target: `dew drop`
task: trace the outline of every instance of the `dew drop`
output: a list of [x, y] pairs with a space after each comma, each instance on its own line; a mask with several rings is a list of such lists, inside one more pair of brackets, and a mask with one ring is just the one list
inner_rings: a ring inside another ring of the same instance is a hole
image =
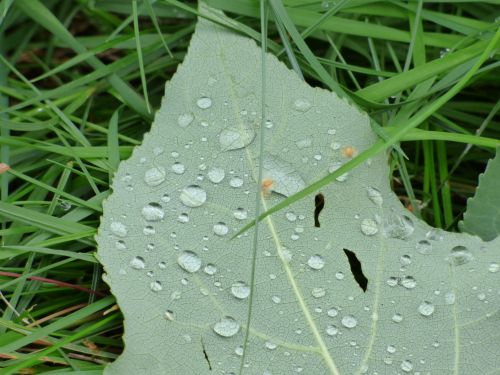
[[144, 180], [147, 185], [150, 186], [157, 186], [159, 185], [165, 180], [166, 176], [166, 172], [164, 168], [162, 167], [156, 167], [149, 169], [145, 172], [144, 176]]
[[187, 113], [179, 115], [178, 120], [178, 125], [182, 127], [186, 127], [192, 123], [194, 119], [194, 117], [192, 113]]
[[213, 227], [213, 231], [216, 235], [221, 236], [225, 236], [229, 231], [229, 229], [226, 224], [222, 222], [217, 222]]
[[219, 167], [212, 167], [208, 172], [208, 177], [211, 182], [216, 183], [216, 184], [221, 182], [224, 179], [225, 175], [225, 170]]
[[415, 288], [417, 284], [414, 278], [410, 276], [405, 276], [401, 281], [401, 285], [407, 289], [413, 289]]
[[453, 305], [455, 303], [456, 297], [455, 293], [453, 292], [448, 292], [444, 295], [445, 303], [448, 305]]
[[408, 360], [403, 360], [401, 364], [401, 369], [405, 372], [411, 372], [413, 370], [413, 366], [412, 362]]
[[377, 189], [372, 187], [368, 187], [367, 190], [367, 195], [370, 200], [376, 205], [380, 207], [383, 203], [383, 198], [381, 192]]
[[181, 213], [178, 217], [178, 221], [182, 223], [186, 223], [189, 222], [189, 217], [187, 213]]
[[414, 224], [411, 218], [405, 215], [398, 215], [394, 213], [386, 217], [384, 221], [383, 228], [383, 232], [385, 237], [390, 238], [395, 238], [404, 240], [408, 238], [412, 234], [414, 230]]
[[427, 255], [425, 254], [430, 254], [432, 250], [432, 245], [429, 241], [425, 240], [420, 240], [422, 241], [418, 241], [415, 247], [417, 251], [421, 254]]
[[214, 324], [213, 328], [214, 332], [223, 337], [231, 337], [238, 333], [238, 332], [240, 328], [240, 324], [233, 318], [229, 316], [225, 316], [218, 322]]
[[154, 292], [158, 292], [162, 290], [163, 289], [162, 284], [158, 281], [152, 281], [150, 285], [150, 289]]
[[243, 179], [242, 179], [238, 177], [234, 177], [230, 179], [229, 184], [230, 186], [234, 188], [238, 188], [242, 186], [243, 184]]
[[235, 349], [235, 354], [239, 356], [242, 356], [244, 352], [244, 350], [242, 346], [240, 345], [241, 346], [237, 346]]
[[238, 220], [245, 220], [248, 216], [248, 214], [246, 210], [240, 207], [241, 208], [237, 208], [233, 213], [233, 216]]
[[323, 268], [325, 264], [323, 257], [318, 254], [314, 254], [316, 255], [313, 255], [309, 258], [307, 264], [308, 262], [309, 267], [315, 270], [319, 270]]
[[312, 296], [316, 298], [321, 298], [325, 296], [326, 295], [326, 291], [325, 289], [320, 287], [315, 287], [317, 288], [313, 288], [311, 292]]
[[392, 354], [396, 352], [396, 347], [392, 345], [388, 345], [387, 348], [387, 352], [391, 353]]
[[286, 219], [291, 222], [295, 222], [297, 219], [297, 215], [295, 213], [291, 212], [287, 212], [285, 215]]
[[331, 308], [327, 311], [327, 315], [330, 317], [336, 317], [338, 315], [338, 311], [337, 309], [332, 307], [333, 308]]
[[207, 109], [211, 107], [212, 105], [212, 99], [208, 97], [202, 97], [198, 99], [196, 103], [199, 108], [202, 109]]
[[392, 316], [392, 321], [396, 323], [398, 323], [402, 321], [403, 319], [402, 315], [398, 313], [397, 313]]
[[296, 99], [293, 104], [293, 108], [297, 111], [301, 112], [305, 112], [309, 110], [312, 106], [308, 99], [302, 98], [298, 98], [300, 99]]
[[304, 138], [297, 141], [295, 143], [297, 147], [297, 148], [302, 149], [310, 147], [312, 144], [312, 139], [308, 137], [306, 138]]
[[147, 221], [158, 221], [164, 218], [165, 213], [161, 205], [157, 203], [153, 202], [151, 202], [143, 207], [141, 213], [143, 218]]
[[180, 195], [180, 199], [182, 203], [188, 207], [198, 207], [205, 203], [207, 199], [207, 195], [205, 190], [203, 190], [200, 186], [196, 185], [189, 185], [182, 190]]
[[110, 231], [115, 235], [122, 238], [127, 236], [128, 232], [127, 227], [122, 223], [117, 221], [113, 221], [110, 225]]
[[418, 309], [419, 313], [424, 316], [428, 316], [432, 315], [435, 309], [434, 305], [430, 302], [426, 301], [424, 301], [419, 305]]
[[242, 126], [240, 127], [230, 127], [223, 129], [219, 135], [219, 143], [223, 151], [233, 150], [240, 149], [247, 146], [252, 142], [255, 137], [255, 131], [249, 126]]
[[277, 348], [277, 344], [274, 343], [270, 341], [266, 341], [265, 343], [265, 347], [270, 350], [273, 350]]
[[115, 247], [119, 250], [126, 250], [127, 248], [126, 244], [123, 240], [119, 240], [115, 242]]
[[174, 312], [171, 310], [166, 310], [164, 313], [164, 319], [169, 321], [173, 321], [175, 318]]
[[201, 258], [195, 253], [191, 251], [182, 251], [178, 256], [178, 260], [177, 258], [178, 263], [181, 267], [181, 268], [190, 273], [192, 273], [196, 272], [200, 269], [201, 265]]
[[250, 288], [245, 282], [241, 281], [236, 281], [238, 282], [233, 283], [231, 288], [231, 292], [236, 298], [243, 299], [247, 298], [250, 294]]
[[139, 256], [135, 256], [130, 262], [130, 266], [134, 269], [141, 270], [145, 268], [145, 259]]
[[326, 332], [329, 336], [333, 336], [337, 335], [338, 331], [338, 328], [334, 325], [328, 325], [325, 330]]
[[363, 219], [361, 223], [361, 232], [367, 236], [371, 236], [376, 234], [378, 231], [378, 226], [376, 222], [372, 219]]
[[204, 272], [209, 275], [214, 275], [217, 271], [217, 267], [213, 264], [210, 263], [206, 265], [204, 269]]
[[347, 315], [343, 317], [341, 321], [342, 325], [347, 328], [352, 328], [356, 327], [357, 323], [357, 319], [353, 316], [351, 315]]
[[[339, 169], [343, 164], [340, 162], [334, 162], [329, 168], [329, 173], [332, 173]], [[339, 182], [343, 182], [346, 181], [348, 177], [348, 173], [347, 172], [337, 177], [336, 176], [336, 180]]]
[[465, 264], [469, 262], [473, 259], [473, 256], [466, 246], [455, 246], [451, 251], [450, 255], [449, 255], [448, 259], [451, 265], [458, 266]]
[[336, 279], [340, 280], [344, 279], [345, 276], [344, 273], [339, 271], [338, 273], [337, 271], [335, 275]]
[[185, 167], [182, 163], [178, 162], [175, 162], [171, 167], [173, 172], [180, 175], [181, 173], [182, 175], [185, 171]]
[[145, 226], [143, 229], [143, 234], [147, 236], [154, 235], [156, 232], [155, 228], [152, 226]]
[[398, 279], [397, 277], [389, 277], [387, 281], [386, 281], [389, 286], [393, 287], [397, 285], [399, 280]]
[[280, 297], [275, 295], [276, 296], [272, 296], [271, 300], [275, 303], [277, 304], [281, 303], [281, 299]]
[[500, 267], [498, 263], [492, 262], [494, 263], [491, 263], [488, 267], [488, 271], [492, 273], [495, 273], [499, 271], [500, 269]]
[[270, 181], [271, 185], [266, 190], [269, 192], [274, 192], [286, 196], [290, 196], [306, 187], [306, 183], [293, 165], [286, 161], [274, 156], [268, 156], [264, 158], [263, 165], [263, 181]]

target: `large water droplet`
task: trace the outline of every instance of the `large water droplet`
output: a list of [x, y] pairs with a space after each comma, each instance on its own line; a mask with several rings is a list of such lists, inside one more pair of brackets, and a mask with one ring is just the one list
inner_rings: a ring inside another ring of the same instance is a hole
[[139, 256], [135, 256], [130, 262], [130, 266], [135, 269], [140, 270], [145, 268], [145, 259]]
[[211, 107], [212, 105], [212, 99], [208, 97], [202, 97], [198, 99], [196, 105], [201, 109], [207, 109]]
[[305, 112], [309, 110], [312, 106], [308, 99], [302, 98], [298, 98], [300, 99], [296, 99], [293, 104], [293, 108], [297, 111], [301, 112]]
[[[329, 168], [329, 173], [332, 173], [339, 169], [343, 164], [340, 162], [334, 162]], [[347, 172], [337, 177], [336, 176], [336, 180], [339, 182], [343, 182], [346, 181], [348, 177], [348, 173]]]
[[341, 321], [342, 325], [347, 328], [352, 328], [356, 327], [357, 323], [357, 319], [353, 316], [351, 315], [347, 315], [343, 317]]
[[255, 137], [255, 131], [249, 126], [243, 125], [238, 127], [230, 127], [223, 129], [219, 135], [219, 142], [222, 150], [224, 151], [240, 149], [247, 146], [252, 142]]
[[383, 203], [383, 198], [381, 192], [377, 189], [372, 187], [368, 187], [367, 190], [367, 195], [370, 200], [375, 204], [380, 207]]
[[154, 281], [150, 283], [150, 289], [154, 292], [158, 292], [162, 290], [163, 288], [161, 282], [157, 281]]
[[428, 316], [432, 315], [435, 309], [434, 305], [430, 302], [428, 301], [424, 301], [419, 305], [418, 309], [419, 313], [424, 316]]
[[229, 229], [226, 224], [222, 222], [218, 222], [213, 226], [213, 230], [216, 235], [221, 236], [225, 236], [229, 231]]
[[128, 232], [127, 227], [122, 223], [117, 221], [113, 221], [110, 225], [110, 231], [115, 235], [122, 238], [127, 236]]
[[185, 127], [189, 125], [193, 122], [194, 118], [193, 114], [191, 113], [187, 113], [179, 115], [178, 120], [178, 125], [182, 127]]
[[448, 259], [451, 264], [455, 266], [459, 266], [465, 264], [469, 262], [473, 259], [473, 256], [466, 246], [455, 246], [451, 251], [450, 255], [449, 255]]
[[384, 235], [389, 238], [395, 238], [404, 240], [408, 238], [412, 234], [414, 230], [414, 224], [410, 217], [403, 215], [398, 215], [393, 213], [384, 219], [383, 230]]
[[245, 220], [248, 216], [248, 214], [246, 210], [240, 207], [241, 208], [237, 208], [233, 213], [233, 216], [238, 220]]
[[208, 177], [212, 183], [219, 183], [223, 180], [225, 176], [225, 170], [219, 167], [212, 167], [208, 172]]
[[141, 213], [143, 218], [147, 221], [158, 221], [164, 218], [165, 213], [161, 205], [157, 203], [153, 202], [151, 202], [143, 207]]
[[192, 273], [196, 272], [200, 269], [201, 265], [201, 258], [195, 253], [191, 251], [183, 251], [178, 255], [178, 259], [177, 260], [179, 265], [186, 271]]
[[250, 288], [246, 283], [242, 281], [239, 281], [232, 284], [231, 291], [232, 293], [236, 298], [243, 299], [247, 298], [250, 294]]
[[205, 190], [203, 190], [200, 186], [196, 185], [191, 185], [186, 187], [181, 191], [180, 198], [181, 202], [185, 205], [189, 207], [198, 207], [205, 203], [207, 199], [207, 195]]
[[412, 362], [408, 360], [403, 360], [401, 364], [401, 369], [405, 372], [411, 372], [413, 370], [413, 366]]
[[293, 166], [287, 162], [276, 157], [269, 156], [263, 159], [263, 181], [269, 181], [269, 186], [265, 188], [269, 192], [275, 192], [285, 196], [289, 196], [302, 190], [306, 185], [304, 180]]
[[422, 254], [430, 254], [432, 250], [432, 245], [429, 241], [425, 240], [420, 240], [422, 241], [418, 241], [415, 247], [418, 252]]
[[316, 255], [312, 255], [308, 260], [308, 263], [309, 267], [315, 270], [319, 270], [323, 268], [325, 264], [323, 257], [318, 254], [314, 254]]
[[166, 172], [164, 168], [162, 167], [155, 167], [150, 169], [149, 169], [145, 172], [144, 179], [145, 183], [150, 186], [157, 186], [159, 185], [165, 180], [166, 176]]
[[218, 322], [214, 324], [213, 328], [214, 332], [223, 337], [229, 337], [233, 336], [238, 333], [238, 332], [240, 328], [240, 324], [233, 318], [229, 316], [225, 316]]
[[370, 236], [375, 235], [378, 231], [378, 226], [376, 222], [372, 219], [363, 219], [360, 226], [361, 230], [362, 233], [368, 236]]

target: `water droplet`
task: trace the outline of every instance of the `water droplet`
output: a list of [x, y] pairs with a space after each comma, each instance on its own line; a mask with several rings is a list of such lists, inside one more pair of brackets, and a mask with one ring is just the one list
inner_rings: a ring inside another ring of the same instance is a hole
[[235, 349], [235, 354], [239, 356], [242, 356], [244, 352], [244, 350], [242, 346], [240, 345], [241, 346], [237, 346]]
[[276, 296], [272, 296], [271, 300], [275, 303], [277, 304], [281, 303], [281, 299], [280, 297], [275, 295]]
[[428, 301], [424, 301], [419, 305], [418, 309], [419, 313], [424, 316], [428, 316], [432, 315], [435, 309], [434, 305], [430, 302]]
[[164, 319], [169, 321], [173, 321], [175, 318], [174, 312], [171, 310], [166, 310], [164, 313]]
[[367, 195], [370, 200], [375, 204], [380, 207], [383, 203], [383, 198], [381, 192], [377, 189], [372, 187], [368, 187], [367, 190]]
[[405, 276], [401, 281], [401, 285], [406, 288], [409, 289], [413, 289], [415, 288], [417, 284], [414, 278], [410, 276]]
[[411, 264], [411, 256], [406, 254], [400, 257], [400, 262], [403, 266], [407, 266]]
[[234, 177], [230, 179], [229, 184], [230, 186], [234, 188], [238, 188], [242, 186], [244, 181], [240, 178], [238, 177]]
[[398, 313], [397, 313], [392, 316], [392, 321], [396, 323], [398, 323], [402, 321], [403, 319], [402, 315]]
[[219, 183], [223, 180], [225, 176], [225, 170], [219, 167], [212, 167], [208, 172], [208, 177], [212, 183]]
[[325, 289], [320, 287], [315, 287], [317, 288], [313, 288], [311, 292], [312, 296], [316, 298], [321, 298], [326, 295], [326, 291]]
[[312, 139], [308, 137], [307, 138], [301, 139], [295, 142], [297, 148], [302, 149], [310, 147], [312, 144]]
[[291, 222], [295, 222], [297, 219], [297, 215], [295, 213], [291, 212], [287, 212], [285, 215], [286, 219]]
[[344, 273], [339, 271], [340, 272], [336, 272], [335, 277], [339, 280], [345, 279], [343, 278], [345, 277]]
[[451, 305], [455, 303], [456, 297], [455, 293], [453, 292], [447, 292], [444, 296], [445, 302], [447, 305]]
[[328, 325], [326, 328], [326, 332], [329, 336], [333, 336], [337, 335], [338, 331], [338, 328], [334, 325]]
[[389, 277], [387, 281], [387, 284], [392, 287], [396, 286], [398, 283], [399, 279], [396, 277]]
[[429, 241], [425, 240], [420, 240], [422, 241], [418, 241], [415, 247], [417, 251], [421, 254], [430, 254], [432, 250], [432, 245]]
[[401, 364], [401, 369], [405, 372], [411, 372], [413, 368], [413, 366], [412, 362], [408, 360], [403, 360]]
[[[343, 164], [340, 162], [334, 162], [329, 168], [329, 173], [332, 173], [339, 169]], [[336, 180], [339, 182], [343, 182], [346, 181], [348, 177], [348, 173], [347, 172], [337, 177], [336, 176]]]
[[150, 289], [154, 292], [158, 292], [162, 290], [163, 288], [160, 282], [158, 281], [152, 281], [150, 285]]
[[143, 218], [147, 221], [158, 221], [164, 218], [165, 213], [161, 205], [157, 203], [153, 202], [151, 202], [143, 207], [141, 213]]
[[206, 265], [204, 269], [204, 272], [209, 275], [214, 275], [217, 271], [217, 267], [213, 264], [210, 263]]
[[198, 99], [196, 103], [199, 108], [202, 109], [207, 109], [211, 107], [212, 106], [212, 102], [211, 98], [206, 97], [202, 97]]
[[357, 323], [357, 319], [353, 316], [351, 315], [347, 315], [343, 317], [341, 321], [342, 325], [347, 328], [352, 328], [356, 327]]
[[135, 256], [130, 262], [130, 266], [135, 269], [140, 270], [145, 268], [145, 259], [139, 256]]
[[430, 240], [435, 241], [441, 241], [444, 239], [443, 230], [439, 229], [432, 229], [426, 233], [426, 237]]
[[455, 246], [451, 251], [450, 255], [449, 255], [448, 259], [451, 265], [458, 266], [465, 264], [469, 262], [473, 259], [473, 255], [470, 252], [467, 247], [463, 246]]
[[247, 298], [250, 294], [250, 288], [245, 282], [241, 281], [236, 281], [238, 282], [233, 283], [231, 289], [232, 294], [237, 298], [242, 299], [243, 299]]
[[189, 222], [189, 217], [187, 213], [181, 213], [178, 217], [178, 221], [182, 223], [186, 223]]
[[203, 190], [200, 186], [196, 185], [189, 185], [182, 190], [180, 195], [180, 199], [182, 203], [188, 207], [198, 207], [205, 203], [207, 199], [207, 195], [205, 190]]
[[312, 106], [308, 99], [303, 98], [299, 98], [294, 101], [293, 108], [297, 111], [301, 112], [305, 112], [309, 110]]
[[408, 238], [412, 234], [414, 230], [414, 224], [410, 217], [403, 215], [398, 215], [394, 213], [385, 218], [383, 226], [383, 232], [386, 237], [391, 238], [395, 238], [404, 240]]
[[173, 172], [177, 174], [183, 174], [185, 171], [185, 167], [182, 163], [178, 162], [175, 162], [171, 167]]
[[179, 265], [186, 271], [192, 273], [196, 272], [200, 269], [201, 265], [201, 258], [195, 253], [191, 251], [183, 251], [178, 255], [178, 259], [177, 260]]
[[233, 318], [229, 316], [224, 316], [219, 322], [215, 323], [214, 327], [213, 328], [214, 332], [223, 337], [229, 337], [233, 336], [238, 333], [238, 332], [240, 328], [240, 324]]
[[267, 129], [271, 129], [274, 125], [272, 121], [270, 120], [266, 120], [265, 122], [265, 126]]
[[144, 176], [144, 180], [147, 185], [152, 186], [157, 186], [159, 185], [165, 180], [166, 176], [166, 172], [164, 168], [162, 167], [156, 167], [149, 169], [145, 172]]
[[273, 350], [277, 348], [277, 345], [274, 343], [270, 341], [266, 341], [265, 343], [265, 347], [270, 350]]
[[492, 262], [494, 263], [491, 263], [488, 267], [488, 271], [492, 273], [495, 273], [499, 271], [500, 269], [500, 267], [498, 263]]
[[396, 352], [396, 347], [392, 345], [388, 345], [387, 348], [387, 352], [391, 353], [392, 354]]
[[338, 315], [338, 311], [337, 309], [332, 307], [333, 308], [331, 308], [327, 311], [327, 315], [330, 317], [336, 317]]
[[194, 119], [194, 117], [192, 113], [187, 113], [179, 115], [178, 120], [178, 125], [182, 127], [186, 127], [192, 123]]
[[123, 240], [119, 240], [115, 242], [115, 247], [119, 250], [126, 250], [127, 248], [126, 244]]
[[222, 222], [218, 222], [213, 226], [213, 230], [216, 235], [221, 236], [225, 236], [229, 231], [229, 229], [226, 224]]
[[314, 254], [316, 255], [313, 255], [309, 258], [307, 264], [308, 262], [309, 267], [315, 270], [319, 270], [323, 268], [325, 264], [325, 262], [323, 258], [318, 254]]
[[219, 142], [222, 150], [224, 151], [240, 149], [247, 146], [252, 142], [255, 137], [255, 131], [249, 126], [242, 125], [238, 127], [230, 127], [223, 129], [219, 135]]
[[143, 229], [143, 234], [148, 236], [153, 235], [157, 232], [153, 226], [145, 226]]
[[378, 231], [378, 226], [374, 219], [363, 219], [361, 223], [361, 232], [366, 235], [369, 236], [375, 235]]
[[127, 236], [128, 232], [127, 227], [122, 223], [117, 221], [113, 221], [110, 225], [110, 231], [115, 235], [122, 238]]
[[237, 208], [233, 213], [233, 216], [238, 220], [245, 220], [248, 216], [248, 214], [246, 210], [240, 207], [241, 208]]
[[306, 187], [305, 182], [293, 165], [277, 157], [269, 156], [264, 158], [263, 165], [263, 180], [272, 182], [266, 190], [269, 192], [274, 192], [286, 196], [290, 196]]

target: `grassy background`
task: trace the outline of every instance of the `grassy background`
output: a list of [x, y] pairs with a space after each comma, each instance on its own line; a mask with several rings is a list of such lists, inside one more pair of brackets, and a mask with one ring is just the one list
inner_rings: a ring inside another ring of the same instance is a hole
[[[1, 218], [0, 281], [0, 370], [1, 374], [78, 372], [96, 375], [121, 352], [122, 317], [101, 278], [101, 268], [92, 255], [95, 250], [94, 234], [99, 223], [102, 201], [109, 193], [109, 184], [120, 160], [128, 157], [150, 125], [166, 84], [184, 57], [197, 19], [195, 2], [110, 0], [0, 0], [0, 158]], [[500, 145], [498, 32], [500, 17], [495, 1], [357, 1], [269, 0], [269, 25], [267, 47], [313, 86], [324, 87], [347, 97], [372, 115], [375, 130], [386, 140], [403, 140], [392, 148], [390, 182], [404, 205], [432, 225], [454, 231], [466, 207], [466, 199], [474, 193], [478, 175]], [[260, 42], [260, 12], [257, 0], [208, 0], [209, 4], [226, 12], [234, 21], [232, 28]]]

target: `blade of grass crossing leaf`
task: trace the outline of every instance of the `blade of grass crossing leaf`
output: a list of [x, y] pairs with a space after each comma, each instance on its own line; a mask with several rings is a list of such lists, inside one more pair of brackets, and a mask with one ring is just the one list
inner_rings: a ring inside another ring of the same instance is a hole
[[[326, 185], [332, 182], [339, 176], [351, 170], [365, 161], [390, 147], [401, 139], [407, 131], [417, 126], [423, 122], [445, 104], [463, 88], [469, 81], [482, 64], [489, 56], [491, 52], [500, 40], [500, 28], [491, 39], [476, 62], [473, 67], [461, 80], [442, 96], [429, 105], [423, 108], [404, 125], [397, 126], [397, 130], [393, 135], [389, 136], [385, 142], [378, 141], [371, 147], [364, 151], [332, 173], [317, 181], [300, 191], [286, 198], [260, 215], [259, 220], [260, 220], [288, 206], [294, 202], [311, 194]], [[245, 232], [254, 226], [254, 222], [250, 222], [234, 235], [233, 238]]]
[[284, 28], [278, 17], [275, 17], [276, 27], [278, 31], [288, 58], [293, 69], [302, 80], [305, 80], [301, 70], [299, 63], [298, 63], [292, 46]]
[[438, 161], [439, 179], [442, 185], [441, 192], [442, 208], [443, 212], [444, 224], [445, 229], [448, 229], [451, 225], [453, 221], [453, 217], [451, 195], [450, 188], [448, 180], [448, 162], [445, 143], [442, 141], [436, 141], [436, 149]]
[[107, 136], [108, 157], [109, 167], [109, 184], [111, 185], [112, 180], [115, 173], [118, 167], [120, 160], [120, 156], [118, 134], [118, 120], [120, 111], [118, 108], [113, 114], [110, 120], [109, 124], [109, 128]]
[[153, 8], [151, 4], [151, 0], [144, 0], [144, 4], [156, 30], [157, 33], [161, 40], [163, 45], [169, 56], [173, 59], [174, 59], [174, 57], [162, 33], [155, 13]]
[[145, 75], [141, 44], [140, 39], [140, 34], [138, 18], [137, 5], [137, 0], [132, 0], [133, 21], [134, 31], [136, 47], [141, 81], [143, 88], [143, 93], [145, 100], [148, 113], [151, 113], [151, 110], [148, 97], [147, 82]]

